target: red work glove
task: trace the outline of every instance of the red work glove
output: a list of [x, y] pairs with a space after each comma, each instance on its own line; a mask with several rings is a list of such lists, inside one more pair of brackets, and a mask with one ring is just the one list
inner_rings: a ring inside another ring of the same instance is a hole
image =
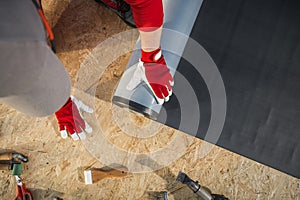
[[83, 120], [80, 110], [81, 109], [86, 112], [91, 113], [93, 112], [93, 109], [89, 107], [75, 97], [71, 96], [63, 107], [55, 113], [59, 125], [59, 129], [61, 133], [61, 135], [64, 139], [67, 138], [68, 134], [69, 133], [71, 137], [75, 140], [81, 139], [85, 139], [86, 137], [84, 131], [90, 133], [92, 132], [92, 128], [89, 126], [87, 122]]
[[162, 105], [163, 103], [168, 101], [170, 96], [172, 95], [172, 86], [175, 84], [169, 70], [164, 59], [164, 57], [161, 52], [161, 48], [158, 49], [151, 52], [146, 52], [142, 50], [142, 56], [135, 72], [131, 80], [127, 86], [127, 90], [133, 90], [138, 86], [141, 81], [145, 82], [152, 92], [158, 104]]

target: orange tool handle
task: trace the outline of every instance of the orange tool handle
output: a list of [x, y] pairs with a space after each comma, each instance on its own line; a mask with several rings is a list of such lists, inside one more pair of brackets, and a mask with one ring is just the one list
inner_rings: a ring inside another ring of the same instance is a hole
[[9, 170], [10, 169], [10, 165], [6, 164], [0, 164], [0, 170]]
[[0, 154], [0, 160], [11, 160], [12, 158], [12, 152], [8, 152], [10, 153], [4, 153]]

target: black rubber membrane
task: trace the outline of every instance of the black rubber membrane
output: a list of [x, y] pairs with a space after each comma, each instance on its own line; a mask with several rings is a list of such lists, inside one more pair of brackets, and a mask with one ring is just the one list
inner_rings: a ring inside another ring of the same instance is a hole
[[[216, 0], [205, 0], [202, 6], [193, 29], [191, 37], [204, 47], [216, 64], [221, 74], [225, 86], [227, 101], [227, 108], [225, 124], [217, 145], [294, 176], [300, 178], [300, 11], [300, 1], [296, 0], [228, 0], [224, 1]], [[189, 120], [180, 117], [180, 106], [189, 106], [196, 112], [201, 111], [201, 117], [196, 137], [203, 139], [210, 123], [211, 115], [211, 101], [207, 87], [203, 79], [186, 60], [182, 59], [175, 75], [175, 81], [179, 72], [186, 77], [196, 93], [199, 105], [180, 105], [175, 95], [164, 106], [165, 111], [160, 113], [158, 120], [172, 127], [179, 129], [180, 120]], [[175, 82], [174, 91], [180, 87], [180, 82]], [[181, 130], [189, 134], [189, 130]], [[186, 99], [191, 95], [187, 94]]]

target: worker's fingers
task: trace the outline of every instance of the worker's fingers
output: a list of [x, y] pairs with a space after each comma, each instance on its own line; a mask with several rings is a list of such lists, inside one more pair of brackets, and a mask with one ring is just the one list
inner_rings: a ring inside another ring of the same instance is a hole
[[77, 134], [75, 133], [74, 133], [70, 135], [71, 137], [74, 141], [79, 140], [79, 138]]
[[[71, 137], [74, 141], [79, 140], [79, 138], [77, 134], [74, 129], [74, 127], [72, 127], [69, 123], [68, 125], [67, 123], [66, 128]], [[83, 132], [81, 130], [81, 128], [79, 132]]]
[[85, 129], [84, 130], [88, 133], [92, 133], [92, 131], [93, 131], [91, 126], [85, 121]]
[[61, 133], [61, 137], [64, 139], [66, 139], [68, 136], [68, 134], [66, 130], [61, 130], [60, 133]]
[[74, 127], [72, 128], [76, 130], [75, 131], [77, 134], [83, 132], [83, 130], [82, 126], [76, 123]]
[[86, 136], [84, 132], [79, 133], [77, 134], [81, 140], [85, 140], [86, 138]]
[[172, 90], [169, 90], [168, 87], [166, 87], [168, 95], [166, 96], [165, 97], [165, 102], [168, 102], [170, 98], [170, 97], [172, 94]]
[[163, 84], [160, 88], [161, 91], [163, 96], [164, 96], [164, 100], [165, 99], [169, 97], [169, 91], [167, 87], [168, 86], [163, 86]]
[[75, 130], [78, 134], [78, 132], [82, 132], [83, 131], [81, 130], [86, 128], [86, 124], [84, 119], [80, 116], [81, 117], [76, 117], [74, 120], [75, 124], [76, 128], [75, 126]]
[[71, 124], [67, 123], [65, 125], [65, 129], [67, 130], [70, 135], [74, 133], [75, 133], [75, 131], [72, 126]]
[[174, 82], [173, 78], [170, 73], [167, 73], [166, 75], [167, 77], [166, 78], [167, 82], [165, 84], [168, 88], [168, 90], [172, 90], [173, 85], [174, 87]]
[[81, 101], [76, 98], [77, 97], [71, 96], [72, 101], [76, 104], [77, 108], [89, 113], [93, 113], [93, 109], [88, 106]]
[[169, 101], [169, 96], [168, 96], [164, 98], [164, 101], [167, 102]]
[[172, 78], [169, 82], [171, 87], [175, 86], [174, 85], [174, 80]]
[[59, 131], [65, 130], [65, 126], [63, 124], [59, 124]]
[[169, 91], [169, 96], [173, 95], [172, 94], [172, 90]]

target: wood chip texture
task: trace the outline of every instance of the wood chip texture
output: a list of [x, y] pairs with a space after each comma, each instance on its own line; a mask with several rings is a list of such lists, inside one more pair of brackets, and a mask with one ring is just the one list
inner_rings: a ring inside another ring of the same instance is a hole
[[[122, 149], [132, 152], [146, 153], [163, 147], [178, 135], [184, 135], [189, 143], [185, 152], [179, 159], [158, 170], [142, 173], [129, 173], [126, 177], [105, 179], [91, 185], [87, 185], [79, 178], [84, 169], [91, 168], [100, 168], [108, 165], [98, 160], [95, 150], [97, 146], [87, 146], [80, 142], [75, 142], [69, 138], [65, 140], [60, 137], [54, 116], [43, 118], [36, 118], [20, 113], [5, 105], [0, 104], [0, 150], [15, 150], [28, 156], [30, 161], [23, 166], [22, 178], [36, 199], [52, 199], [55, 195], [66, 200], [114, 199], [158, 199], [164, 190], [168, 192], [170, 200], [185, 200], [200, 199], [187, 187], [175, 181], [179, 171], [183, 171], [214, 193], [223, 194], [231, 199], [242, 200], [268, 199], [273, 200], [300, 200], [300, 180], [226, 150], [191, 137], [170, 128], [153, 122], [139, 115], [120, 110], [111, 104], [113, 92], [131, 54], [126, 54], [117, 59], [106, 68], [101, 77], [92, 87], [96, 87], [93, 105], [95, 110], [94, 119], [101, 125], [103, 134], [108, 141]], [[120, 32], [130, 29], [116, 14], [92, 0], [50, 0], [42, 2], [47, 19], [55, 32], [57, 48], [57, 55], [66, 68], [71, 77], [73, 84], [77, 81], [76, 75], [81, 65], [92, 50], [100, 43]], [[12, 199], [15, 195], [16, 182], [10, 171], [0, 171], [0, 199], [7, 200]], [[156, 135], [146, 138], [139, 138], [126, 134], [126, 131], [138, 132], [139, 127], [147, 127], [151, 129], [159, 129]], [[83, 92], [82, 99], [91, 94], [88, 89]], [[208, 153], [204, 153], [207, 148], [211, 149]]]

